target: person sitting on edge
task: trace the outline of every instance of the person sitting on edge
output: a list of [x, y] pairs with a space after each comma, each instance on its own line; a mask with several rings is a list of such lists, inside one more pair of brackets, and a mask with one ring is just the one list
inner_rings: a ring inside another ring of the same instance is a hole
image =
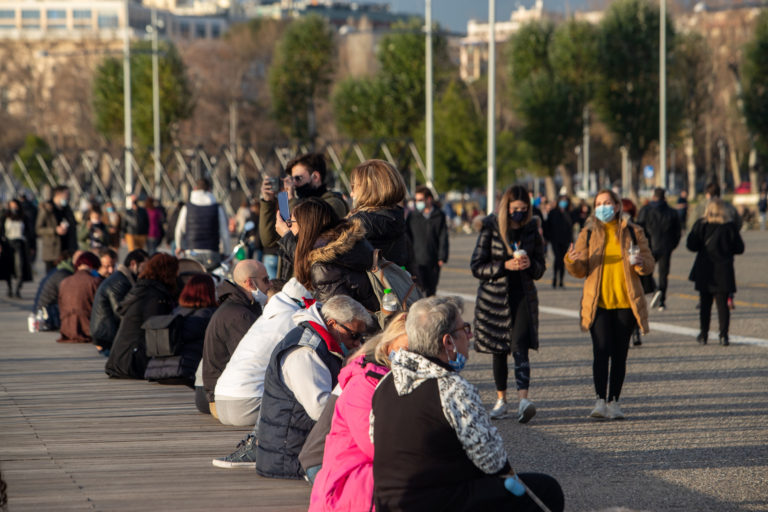
[[119, 305], [136, 282], [137, 277], [140, 272], [142, 265], [149, 257], [145, 250], [138, 249], [128, 253], [122, 265], [117, 265], [117, 270], [104, 280], [97, 289], [91, 314], [90, 322], [91, 336], [100, 354], [107, 356], [117, 333], [120, 321], [117, 311]]
[[74, 266], [73, 261], [77, 259], [83, 252], [78, 250], [72, 255], [66, 250], [61, 253], [60, 259], [56, 262], [56, 267], [47, 274], [41, 281], [38, 287], [35, 298], [33, 311], [42, 313], [44, 318], [44, 323], [40, 328], [44, 331], [54, 331], [60, 329], [60, 319], [58, 299], [60, 285], [63, 280], [74, 273]]
[[[408, 349], [395, 352], [391, 358], [391, 372], [381, 380], [373, 396], [370, 420], [374, 454], [373, 466], [375, 507], [378, 512], [409, 510], [513, 510], [517, 512], [540, 510], [530, 497], [519, 494], [523, 483], [553, 512], [562, 512], [564, 505], [562, 490], [556, 480], [548, 475], [531, 473], [515, 475], [510, 466], [501, 436], [493, 425], [476, 388], [459, 375], [468, 358], [471, 333], [470, 324], [462, 319], [462, 300], [457, 297], [429, 297], [415, 302], [407, 313], [406, 326]], [[505, 477], [515, 484], [511, 493], [505, 486]]]
[[117, 252], [108, 248], [104, 248], [98, 251], [98, 255], [100, 260], [100, 265], [97, 271], [101, 277], [105, 279], [112, 275], [115, 271], [118, 258]]
[[219, 421], [223, 424], [237, 426], [256, 426], [264, 388], [264, 377], [273, 349], [295, 325], [292, 318], [295, 312], [314, 302], [311, 293], [293, 277], [267, 303], [261, 315], [253, 324], [240, 341], [215, 386], [215, 402]]
[[214, 417], [218, 417], [214, 403], [216, 383], [241, 339], [251, 326], [262, 313], [262, 308], [266, 303], [269, 280], [264, 265], [256, 260], [243, 260], [236, 265], [233, 271], [233, 281], [226, 280], [216, 288], [220, 306], [213, 315], [206, 329], [202, 363], [203, 389], [210, 412]]
[[61, 323], [60, 332], [61, 336], [57, 341], [61, 343], [88, 343], [92, 342], [90, 331], [90, 317], [96, 291], [103, 278], [96, 271], [100, 265], [99, 257], [90, 252], [83, 252], [74, 263], [76, 270], [74, 274], [61, 281], [58, 300]]
[[298, 456], [307, 436], [322, 412], [332, 390], [336, 385], [343, 358], [360, 345], [361, 336], [374, 325], [374, 320], [361, 304], [346, 295], [337, 295], [328, 300], [323, 306], [317, 303], [307, 309], [296, 312], [294, 319], [297, 327], [290, 331], [274, 350], [267, 368], [258, 431], [256, 470], [259, 475], [272, 478], [301, 479], [303, 475]]

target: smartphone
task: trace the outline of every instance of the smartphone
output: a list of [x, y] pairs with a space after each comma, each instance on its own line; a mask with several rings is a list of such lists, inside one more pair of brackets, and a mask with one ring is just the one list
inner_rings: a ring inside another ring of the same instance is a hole
[[287, 193], [283, 191], [277, 194], [278, 204], [280, 215], [284, 221], [289, 222], [290, 218], [290, 210], [288, 198]]

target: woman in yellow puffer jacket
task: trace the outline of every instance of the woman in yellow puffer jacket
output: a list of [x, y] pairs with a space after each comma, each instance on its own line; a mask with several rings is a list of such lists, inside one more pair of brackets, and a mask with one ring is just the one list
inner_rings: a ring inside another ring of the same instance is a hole
[[639, 325], [643, 333], [648, 333], [647, 306], [639, 276], [651, 274], [655, 263], [642, 228], [621, 218], [622, 204], [618, 195], [609, 190], [600, 190], [594, 201], [594, 215], [588, 219], [577, 240], [570, 248], [564, 259], [566, 270], [576, 278], [586, 278], [583, 290], [580, 315], [582, 331], [590, 330], [593, 344], [593, 378], [598, 401], [590, 416], [600, 419], [623, 419], [624, 415], [619, 406], [619, 398], [626, 371], [626, 362], [630, 339], [635, 326]]

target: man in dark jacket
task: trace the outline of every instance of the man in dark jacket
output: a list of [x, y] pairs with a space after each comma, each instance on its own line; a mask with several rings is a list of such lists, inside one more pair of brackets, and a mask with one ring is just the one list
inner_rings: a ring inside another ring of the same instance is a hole
[[76, 223], [72, 210], [69, 206], [69, 189], [65, 186], [54, 187], [52, 200], [44, 202], [39, 211], [36, 222], [35, 231], [42, 239], [42, 259], [45, 263], [47, 273], [54, 269], [62, 251], [66, 250], [73, 254], [78, 249]]
[[636, 222], [644, 228], [649, 240], [652, 253], [657, 264], [658, 272], [658, 289], [650, 303], [650, 307], [658, 306], [660, 311], [666, 309], [666, 302], [667, 279], [669, 274], [671, 254], [678, 244], [681, 237], [681, 229], [680, 218], [677, 212], [668, 205], [665, 199], [665, 189], [655, 187], [651, 202], [640, 210]]
[[269, 280], [264, 265], [255, 260], [242, 260], [233, 271], [233, 281], [224, 281], [217, 289], [217, 295], [221, 304], [211, 318], [205, 333], [202, 364], [203, 386], [212, 414], [216, 416], [214, 400], [214, 393], [217, 380], [225, 368], [232, 354], [242, 338], [251, 326], [262, 313], [262, 308], [266, 303], [266, 293], [269, 287]]
[[90, 321], [91, 336], [95, 345], [102, 355], [107, 356], [119, 327], [120, 319], [117, 313], [118, 306], [133, 286], [140, 271], [141, 264], [148, 259], [149, 255], [141, 248], [128, 253], [123, 264], [117, 266], [117, 271], [113, 273], [102, 282], [95, 295]]
[[[329, 204], [340, 219], [344, 218], [349, 211], [348, 205], [339, 193], [329, 190], [325, 184], [327, 169], [323, 155], [318, 153], [309, 153], [295, 157], [285, 165], [288, 177], [283, 180], [285, 189], [292, 209], [298, 200], [310, 197], [317, 197]], [[270, 180], [263, 180], [261, 191], [259, 230], [265, 256], [264, 260], [267, 265], [279, 254], [279, 270], [275, 270], [280, 279], [288, 280], [293, 274], [293, 264], [292, 260], [296, 245], [295, 236], [289, 231], [281, 233], [276, 229], [276, 216], [278, 208], [276, 196], [278, 191], [273, 189]]]
[[183, 251], [189, 251], [186, 257], [196, 260], [205, 266], [209, 271], [217, 267], [221, 261], [221, 254], [229, 255], [232, 250], [226, 215], [223, 208], [211, 192], [211, 183], [206, 177], [197, 180], [188, 202], [185, 206], [181, 207], [175, 226], [175, 240], [177, 256]]
[[322, 307], [316, 304], [307, 309], [298, 311], [293, 317], [297, 327], [291, 330], [274, 350], [267, 368], [258, 431], [258, 445], [256, 449], [256, 470], [262, 477], [300, 479], [304, 475], [297, 457], [310, 431], [320, 416], [334, 387], [345, 356], [360, 345], [361, 336], [373, 325], [373, 320], [362, 305], [346, 295], [337, 295], [328, 300]]
[[125, 214], [125, 239], [129, 252], [138, 249], [144, 249], [146, 246], [149, 227], [149, 218], [147, 212], [143, 207], [139, 206], [137, 196], [133, 195], [128, 199], [130, 204]]
[[416, 211], [411, 213], [406, 220], [407, 230], [413, 249], [413, 257], [412, 261], [413, 269], [419, 283], [428, 297], [435, 294], [439, 280], [440, 268], [448, 261], [449, 247], [448, 229], [445, 214], [434, 203], [433, 195], [430, 189], [426, 187], [418, 187], [414, 195]]
[[59, 288], [62, 281], [74, 273], [74, 269], [73, 260], [77, 259], [83, 251], [78, 251], [70, 258], [69, 251], [63, 251], [62, 256], [55, 269], [49, 272], [40, 282], [36, 295], [33, 309], [36, 313], [41, 310], [44, 317], [44, 323], [40, 330], [49, 331], [54, 331], [60, 329], [60, 315], [58, 303]]

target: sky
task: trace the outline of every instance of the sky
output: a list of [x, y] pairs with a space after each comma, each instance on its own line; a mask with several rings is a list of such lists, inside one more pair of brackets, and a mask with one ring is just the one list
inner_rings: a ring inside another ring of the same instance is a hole
[[[432, 0], [432, 18], [443, 27], [452, 31], [465, 33], [468, 19], [488, 21], [488, 0]], [[390, 4], [392, 12], [406, 12], [424, 15], [425, 0], [356, 0], [360, 3], [386, 3]], [[496, 21], [508, 20], [512, 11], [516, 9], [519, 4], [530, 8], [535, 0], [496, 0]], [[583, 9], [591, 3], [587, 0], [544, 0], [545, 9], [556, 11], [563, 11], [568, 1], [571, 9]]]

